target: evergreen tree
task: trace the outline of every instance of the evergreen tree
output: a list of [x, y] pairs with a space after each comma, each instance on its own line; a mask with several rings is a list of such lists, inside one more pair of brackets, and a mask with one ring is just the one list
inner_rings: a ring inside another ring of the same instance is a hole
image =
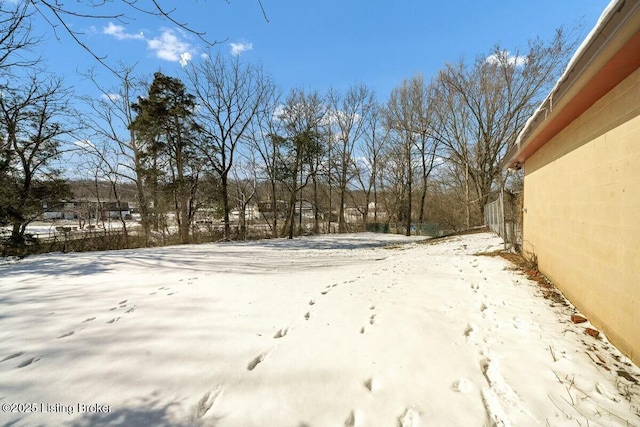
[[194, 210], [194, 200], [198, 180], [199, 168], [196, 153], [196, 141], [199, 128], [194, 121], [195, 97], [187, 91], [181, 80], [156, 72], [147, 97], [140, 97], [132, 107], [137, 114], [131, 126], [138, 133], [138, 137], [146, 140], [147, 151], [144, 153], [148, 185], [152, 192], [156, 212], [161, 203], [160, 196], [160, 186], [163, 182], [170, 191], [179, 229], [181, 243], [189, 243], [189, 232]]

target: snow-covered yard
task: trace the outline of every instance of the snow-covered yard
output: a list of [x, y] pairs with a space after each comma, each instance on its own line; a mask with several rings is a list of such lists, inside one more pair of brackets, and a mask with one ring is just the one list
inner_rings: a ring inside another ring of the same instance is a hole
[[542, 297], [538, 287], [501, 258], [477, 255], [501, 248], [501, 240], [489, 234], [459, 236], [424, 245], [418, 239], [386, 235], [362, 234], [321, 236], [297, 239], [79, 254], [54, 254], [0, 263], [0, 424], [15, 426], [140, 426], [429, 426], [587, 426], [640, 425], [640, 372], [601, 336], [597, 339], [584, 334], [585, 324], [575, 325], [569, 319], [573, 309]]

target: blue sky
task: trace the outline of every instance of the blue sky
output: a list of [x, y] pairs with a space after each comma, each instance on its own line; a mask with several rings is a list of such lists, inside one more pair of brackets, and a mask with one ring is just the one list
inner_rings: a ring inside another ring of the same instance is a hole
[[[497, 43], [509, 51], [526, 48], [526, 40], [538, 36], [548, 41], [556, 28], [565, 25], [569, 30], [582, 22], [581, 39], [593, 27], [607, 4], [608, 0], [466, 0], [455, 2], [436, 2], [428, 0], [368, 1], [344, 0], [262, 0], [269, 22], [265, 20], [257, 0], [183, 0], [179, 2], [161, 1], [163, 5], [175, 5], [174, 18], [197, 30], [207, 32], [207, 39], [221, 41], [211, 49], [242, 56], [247, 61], [260, 63], [286, 94], [292, 88], [316, 89], [322, 93], [331, 87], [342, 90], [355, 83], [366, 83], [375, 89], [380, 100], [386, 100], [392, 88], [419, 71], [429, 80], [446, 63], [487, 53]], [[182, 70], [180, 59], [198, 60], [206, 50], [205, 44], [194, 35], [182, 32], [173, 23], [131, 12], [132, 19], [122, 22], [112, 19], [70, 21], [74, 29], [84, 33], [83, 40], [109, 63], [137, 64], [137, 73], [150, 76], [157, 70], [180, 78]], [[91, 94], [92, 88], [75, 73], [96, 65], [94, 60], [59, 29], [59, 40], [53, 37], [51, 28], [39, 20], [34, 30], [48, 35], [42, 46], [49, 69], [63, 74], [67, 82], [81, 94]], [[102, 80], [108, 86], [111, 78], [108, 72], [97, 67]]]

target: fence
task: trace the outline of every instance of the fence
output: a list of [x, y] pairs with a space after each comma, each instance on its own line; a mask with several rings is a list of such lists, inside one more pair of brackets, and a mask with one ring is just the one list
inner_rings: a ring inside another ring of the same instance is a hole
[[[402, 223], [366, 223], [366, 231], [371, 232], [383, 233], [402, 234], [406, 234], [406, 224]], [[412, 223], [410, 228], [411, 230], [411, 235], [434, 237], [438, 237], [442, 236], [444, 231], [438, 224], [424, 223]]]
[[519, 252], [522, 245], [522, 193], [513, 193], [506, 191], [502, 191], [499, 198], [493, 202], [486, 204], [484, 210], [485, 223], [489, 229], [502, 237], [506, 247], [508, 245], [516, 251]]

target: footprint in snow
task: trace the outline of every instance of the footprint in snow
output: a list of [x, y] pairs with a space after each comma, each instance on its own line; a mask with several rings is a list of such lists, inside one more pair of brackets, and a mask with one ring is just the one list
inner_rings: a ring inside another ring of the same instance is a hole
[[374, 390], [374, 389], [377, 390], [377, 383], [376, 381], [375, 383], [373, 378], [368, 378], [363, 384], [365, 388], [371, 392], [375, 391]]
[[83, 322], [83, 323], [92, 321], [96, 319], [96, 317], [92, 317], [85, 319]]
[[420, 415], [416, 410], [411, 408], [407, 408], [403, 414], [398, 419], [398, 427], [419, 427], [420, 423]]
[[309, 320], [310, 316], [310, 312], [306, 312], [304, 316], [305, 320]]
[[312, 298], [312, 300], [310, 300], [308, 304], [312, 306], [313, 304], [314, 306], [315, 302]]
[[222, 390], [219, 385], [216, 388], [204, 394], [195, 406], [192, 412], [192, 421], [195, 421], [199, 419], [203, 418], [216, 402], [222, 394]]
[[20, 351], [7, 356], [0, 360], [0, 363], [16, 358], [24, 354], [24, 352]]
[[474, 329], [472, 324], [468, 324], [464, 331], [464, 336], [468, 338], [470, 336]]
[[266, 352], [260, 354], [251, 360], [246, 368], [250, 371], [254, 370], [257, 366], [259, 364], [264, 360], [266, 356]]
[[283, 337], [287, 335], [289, 329], [287, 328], [283, 328], [285, 329], [279, 329], [281, 330], [277, 331], [273, 338], [276, 339], [282, 338]]
[[28, 366], [32, 364], [37, 362], [43, 358], [40, 356], [36, 356], [34, 357], [33, 357], [26, 359], [16, 366], [16, 368], [23, 368]]
[[74, 331], [69, 331], [71, 332], [68, 332], [62, 335], [57, 337], [57, 339], [59, 339], [63, 338], [68, 337], [74, 334]]
[[346, 427], [354, 427], [355, 425], [356, 419], [354, 411], [351, 411], [347, 419], [345, 420], [344, 425]]
[[473, 386], [472, 382], [468, 379], [464, 377], [461, 377], [461, 378], [454, 382], [452, 386], [452, 389], [457, 392], [466, 394], [472, 391]]

